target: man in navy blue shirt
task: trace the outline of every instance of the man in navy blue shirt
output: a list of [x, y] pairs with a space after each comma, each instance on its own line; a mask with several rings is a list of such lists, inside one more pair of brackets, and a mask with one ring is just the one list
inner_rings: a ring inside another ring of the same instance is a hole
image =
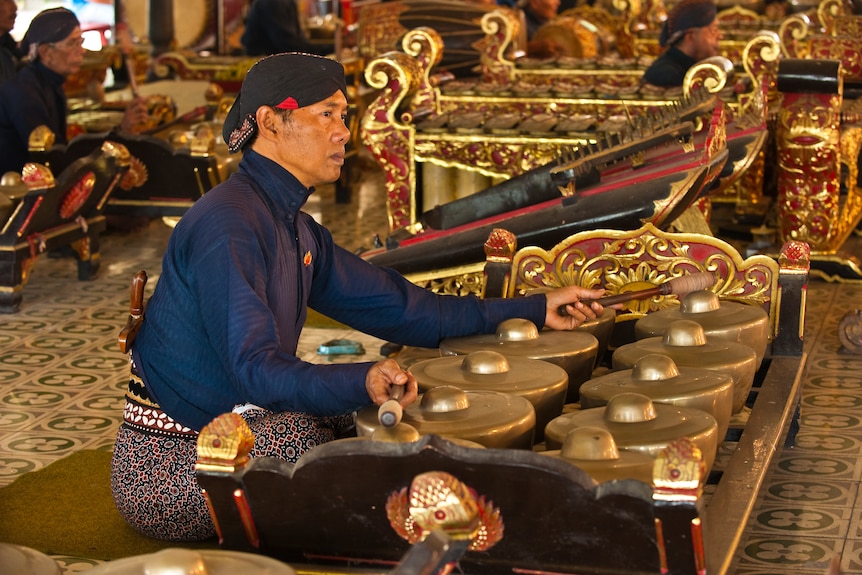
[[[294, 355], [308, 307], [380, 339], [414, 346], [437, 347], [444, 337], [493, 332], [502, 320], [515, 317], [528, 318], [540, 328], [571, 329], [603, 312], [600, 305], [586, 306], [579, 299], [600, 297], [603, 292], [571, 286], [542, 295], [508, 299], [440, 296], [418, 287], [393, 270], [376, 267], [334, 243], [330, 232], [300, 210], [316, 186], [335, 181], [340, 174], [349, 137], [344, 69], [337, 61], [318, 56], [292, 53], [265, 57], [250, 69], [222, 130], [230, 151], [244, 151], [237, 173], [199, 199], [177, 224], [165, 253], [160, 277], [132, 349], [132, 381], [114, 451], [111, 482], [118, 510], [132, 526], [153, 538], [191, 540], [209, 537], [215, 532], [194, 476], [197, 432], [214, 418], [232, 410], [243, 415], [256, 437], [252, 456], [275, 456], [292, 462], [317, 444], [336, 439], [351, 428], [355, 410], [389, 400], [393, 387], [403, 387], [402, 405], [407, 406], [417, 398], [417, 380], [393, 360], [348, 364], [309, 364]], [[558, 306], [572, 303], [564, 317], [558, 313]]]

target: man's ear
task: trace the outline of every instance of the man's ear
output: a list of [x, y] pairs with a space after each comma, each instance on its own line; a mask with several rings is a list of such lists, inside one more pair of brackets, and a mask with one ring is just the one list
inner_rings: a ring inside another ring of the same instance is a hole
[[39, 60], [44, 61], [47, 51], [51, 49], [50, 45], [43, 43], [36, 46], [36, 54]]
[[256, 113], [256, 118], [258, 129], [258, 137], [262, 137], [266, 139], [275, 139], [278, 135], [279, 129], [281, 125], [278, 116], [272, 108], [268, 106], [261, 106]]

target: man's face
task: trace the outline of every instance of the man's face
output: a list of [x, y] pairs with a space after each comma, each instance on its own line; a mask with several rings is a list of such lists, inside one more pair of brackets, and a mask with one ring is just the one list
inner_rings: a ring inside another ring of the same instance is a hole
[[44, 65], [60, 75], [67, 76], [79, 71], [83, 63], [84, 53], [82, 31], [77, 26], [66, 38], [57, 42], [39, 45], [39, 55]]
[[14, 28], [17, 12], [17, 3], [13, 0], [0, 0], [0, 34], [4, 34], [10, 31]]
[[560, 0], [530, 0], [529, 6], [531, 11], [538, 16], [547, 20], [553, 19], [557, 14], [560, 2]]
[[280, 139], [274, 160], [290, 172], [306, 187], [310, 187], [333, 182], [339, 178], [345, 155], [345, 149], [350, 133], [345, 122], [348, 108], [346, 99], [342, 91], [336, 91], [332, 96], [318, 103], [294, 110], [283, 122], [279, 134]]
[[708, 26], [695, 29], [691, 31], [691, 41], [692, 51], [691, 56], [698, 61], [714, 56], [719, 55], [719, 42], [721, 35], [717, 22], [714, 22]]

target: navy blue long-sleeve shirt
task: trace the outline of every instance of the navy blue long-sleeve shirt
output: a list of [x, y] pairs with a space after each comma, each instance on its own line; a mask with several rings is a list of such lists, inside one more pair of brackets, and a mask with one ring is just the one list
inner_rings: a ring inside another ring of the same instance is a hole
[[331, 234], [300, 209], [314, 189], [306, 189], [289, 172], [253, 151], [246, 151], [236, 174], [204, 195], [183, 217], [173, 232], [163, 262], [162, 272], [133, 347], [134, 357], [148, 390], [166, 413], [184, 425], [199, 430], [217, 416], [244, 402], [276, 411], [302, 411], [317, 415], [347, 414], [371, 403], [365, 388], [365, 376], [372, 363], [313, 365], [294, 356], [308, 307], [375, 337], [408, 345], [435, 347], [446, 337], [493, 332], [502, 320], [514, 317], [528, 318], [541, 328], [544, 324], [546, 304], [544, 295], [510, 299], [440, 296], [414, 285], [393, 270], [376, 267], [333, 243]]
[[31, 131], [42, 124], [53, 130], [56, 144], [66, 144], [67, 114], [67, 100], [62, 88], [65, 77], [45, 67], [41, 61], [37, 60], [18, 71], [16, 75], [0, 86], [0, 174], [10, 171], [20, 172], [24, 165], [29, 159], [28, 143]]

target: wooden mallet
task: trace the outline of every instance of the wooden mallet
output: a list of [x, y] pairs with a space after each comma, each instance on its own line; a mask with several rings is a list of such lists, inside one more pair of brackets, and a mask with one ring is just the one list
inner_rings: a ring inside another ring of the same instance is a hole
[[[595, 301], [604, 306], [609, 306], [635, 300], [645, 299], [655, 296], [673, 295], [681, 296], [696, 291], [706, 289], [713, 285], [715, 278], [711, 272], [700, 272], [671, 279], [651, 288], [622, 293], [593, 300], [581, 300], [586, 306]], [[558, 308], [559, 315], [568, 315], [565, 304]]]
[[404, 395], [405, 385], [391, 385], [390, 399], [381, 404], [378, 410], [378, 421], [385, 427], [390, 428], [396, 426], [401, 420], [403, 416], [403, 409], [399, 402], [400, 398]]

